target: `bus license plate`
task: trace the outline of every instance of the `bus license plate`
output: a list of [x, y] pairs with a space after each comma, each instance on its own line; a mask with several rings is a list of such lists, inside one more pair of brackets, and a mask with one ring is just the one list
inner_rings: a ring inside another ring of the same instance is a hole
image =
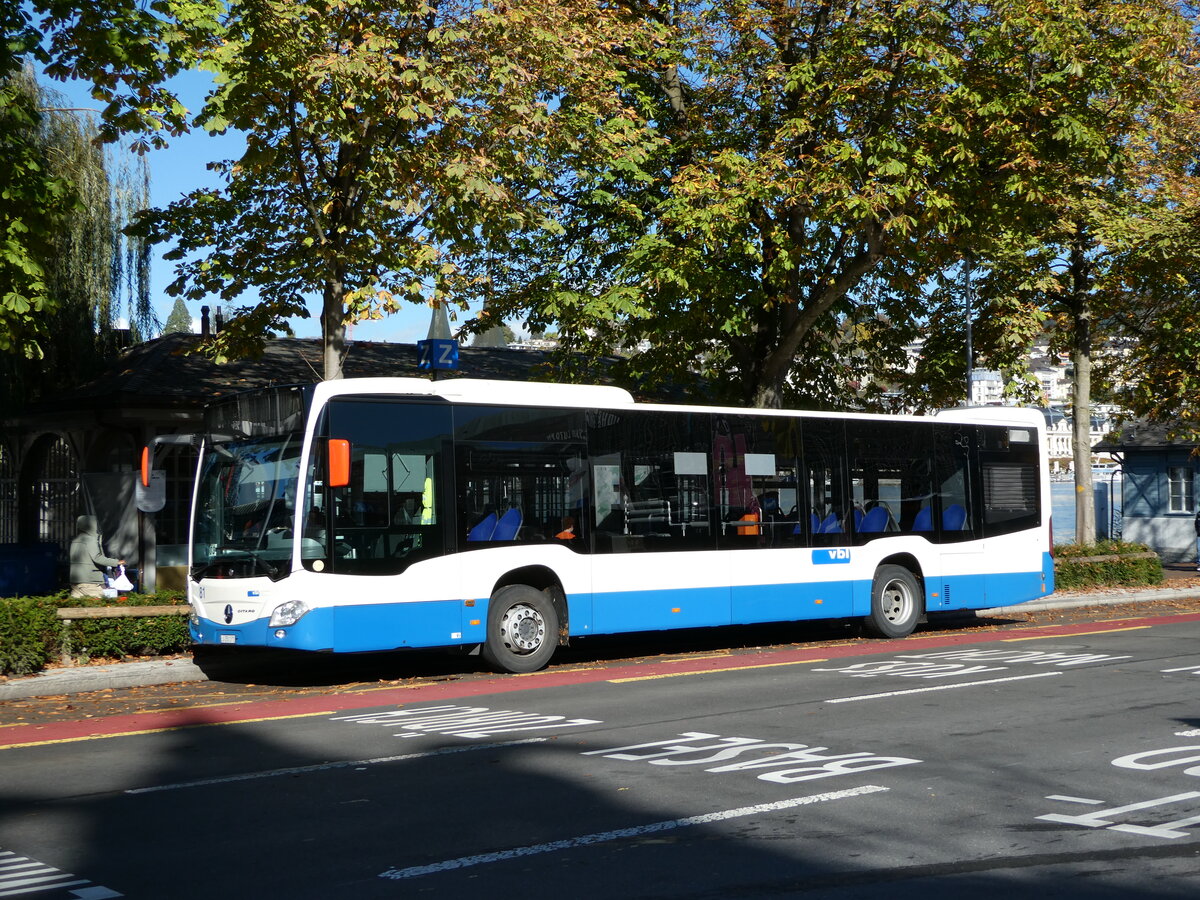
[[220, 643], [225, 644], [232, 644], [236, 643], [237, 639], [237, 634], [220, 634]]

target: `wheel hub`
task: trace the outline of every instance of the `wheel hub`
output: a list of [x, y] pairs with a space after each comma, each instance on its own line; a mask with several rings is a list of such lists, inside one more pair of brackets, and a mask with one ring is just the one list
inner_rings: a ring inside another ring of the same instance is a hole
[[900, 582], [894, 581], [886, 585], [882, 592], [882, 606], [884, 615], [887, 620], [894, 623], [906, 620], [911, 613], [913, 601], [907, 586]]
[[501, 619], [500, 628], [504, 644], [513, 652], [529, 653], [537, 650], [543, 643], [546, 633], [545, 621], [537, 609], [519, 603], [506, 611]]

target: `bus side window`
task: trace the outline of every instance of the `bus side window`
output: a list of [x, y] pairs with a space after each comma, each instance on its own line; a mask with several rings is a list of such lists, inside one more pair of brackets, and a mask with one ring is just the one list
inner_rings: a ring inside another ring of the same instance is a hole
[[800, 526], [800, 503], [796, 457], [799, 447], [799, 431], [794, 419], [779, 417], [721, 415], [714, 417], [712, 457], [716, 471], [717, 512], [720, 523], [718, 546], [733, 549], [797, 545], [803, 541], [803, 530]]
[[[807, 511], [811, 546], [841, 546], [849, 543], [853, 520], [853, 506], [847, 490], [844, 462], [846, 451], [845, 426], [840, 420], [805, 418], [801, 424], [801, 442], [804, 462], [806, 503], [801, 505], [801, 517]], [[797, 527], [804, 527], [803, 517]]]
[[606, 411], [590, 418], [589, 439], [594, 483], [592, 492], [597, 552], [669, 551], [714, 548], [713, 476], [708, 455], [710, 440], [710, 417], [706, 414], [644, 411], [615, 413]]
[[914, 531], [921, 508], [931, 501], [932, 427], [929, 423], [892, 422], [867, 424], [855, 421], [848, 424], [851, 488], [853, 503], [853, 529], [858, 543], [888, 533]]

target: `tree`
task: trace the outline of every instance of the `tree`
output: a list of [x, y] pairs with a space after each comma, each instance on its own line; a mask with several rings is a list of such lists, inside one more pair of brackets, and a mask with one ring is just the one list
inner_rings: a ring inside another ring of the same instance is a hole
[[1145, 264], [1135, 269], [1126, 289], [1127, 300], [1115, 320], [1117, 333], [1125, 338], [1120, 356], [1108, 361], [1116, 387], [1114, 393], [1123, 407], [1135, 415], [1167, 426], [1174, 439], [1200, 444], [1200, 308], [1200, 274], [1196, 269], [1196, 237], [1200, 223], [1200, 215], [1194, 206], [1183, 209], [1177, 221], [1156, 234], [1146, 234], [1141, 248]]
[[[1054, 31], [1038, 27], [1044, 12], [1036, 9], [1019, 22], [1027, 62], [1024, 76], [1036, 87], [1037, 105], [1020, 110], [1029, 149], [1046, 175], [1027, 209], [1004, 231], [976, 244], [989, 271], [980, 292], [994, 304], [1012, 304], [1015, 314], [1002, 322], [1047, 320], [1054, 324], [1054, 346], [1070, 351], [1073, 374], [1072, 420], [1076, 499], [1076, 540], [1087, 545], [1095, 540], [1090, 433], [1094, 356], [1105, 342], [1114, 347], [1123, 336], [1119, 325], [1129, 308], [1148, 309], [1147, 302], [1135, 302], [1129, 288], [1136, 283], [1162, 304], [1169, 294], [1144, 276], [1157, 267], [1159, 282], [1173, 283], [1173, 274], [1138, 236], [1178, 221], [1178, 189], [1184, 185], [1197, 138], [1194, 65], [1196, 54], [1191, 22], [1170, 4], [1148, 2], [1136, 4], [1058, 4]], [[1167, 326], [1177, 313], [1161, 306], [1156, 319]], [[1007, 348], [1010, 363], [1013, 350], [1025, 350], [1018, 341]], [[1194, 263], [1185, 263], [1182, 270], [1195, 271]]]
[[[1052, 192], [1078, 152], [1094, 154], [1095, 105], [1080, 91], [1057, 90], [1051, 109], [1043, 110], [1041, 93], [1065, 73], [1031, 67], [1031, 51], [1075, 67], [1095, 52], [1086, 74], [1101, 79], [1110, 97], [1137, 99], [1155, 86], [1147, 56], [1169, 11], [1161, 3], [993, 2], [855, 2], [733, 0], [717, 3], [643, 4], [644, 15], [664, 21], [670, 36], [664, 52], [630, 60], [630, 98], [645, 104], [659, 144], [640, 142], [595, 170], [576, 169], [563, 179], [555, 228], [520, 235], [496, 296], [499, 315], [526, 315], [534, 326], [557, 320], [570, 348], [604, 352], [618, 343], [651, 345], [629, 361], [629, 373], [666, 379], [697, 368], [736, 400], [758, 404], [853, 402], [867, 382], [886, 383], [903, 375], [905, 341], [930, 325], [932, 282], [960, 262], [980, 236], [1009, 230]], [[1145, 12], [1152, 21], [1129, 38], [1110, 24]], [[1110, 27], [1081, 28], [1081, 18]], [[960, 353], [954, 381], [966, 370]]]
[[[193, 121], [214, 133], [234, 127], [247, 136], [243, 158], [218, 165], [224, 187], [196, 192], [141, 219], [137, 232], [153, 241], [175, 240], [178, 277], [168, 290], [189, 300], [215, 293], [227, 302], [255, 292], [256, 303], [241, 307], [212, 345], [217, 358], [254, 351], [269, 331], [289, 333], [288, 318], [306, 317], [315, 295], [325, 341], [324, 377], [340, 377], [347, 323], [393, 312], [406, 300], [437, 305], [464, 302], [471, 292], [458, 261], [479, 254], [495, 233], [538, 216], [540, 169], [525, 150], [579, 142], [579, 134], [560, 131], [553, 107], [564, 91], [598, 123], [628, 116], [609, 87], [614, 74], [608, 59], [612, 47], [633, 48], [650, 38], [614, 12], [579, 0], [489, 4], [464, 0], [331, 0], [212, 3], [186, 0], [144, 8], [124, 0], [100, 0], [108, 22], [122, 22], [142, 40], [126, 55], [103, 49], [92, 21], [46, 0], [61, 72], [90, 75], [109, 104], [112, 127], [184, 127], [175, 102], [161, 91], [166, 49], [214, 73], [217, 85]], [[84, 46], [98, 53], [93, 60], [65, 61]]]
[[39, 359], [46, 330], [45, 314], [56, 305], [49, 288], [46, 268], [52, 256], [51, 234], [64, 227], [79, 201], [67, 179], [47, 169], [39, 95], [29, 73], [23, 69], [23, 57], [37, 48], [37, 35], [26, 14], [15, 6], [6, 6], [0, 14], [4, 40], [0, 45], [0, 157], [5, 161], [0, 170], [0, 248], [0, 354], [18, 354]]
[[1114, 398], [1133, 415], [1167, 427], [1170, 434], [1178, 440], [1200, 443], [1200, 266], [1200, 167], [1195, 158], [1195, 142], [1186, 139], [1200, 131], [1200, 79], [1191, 81], [1189, 102], [1183, 104], [1172, 132], [1181, 136], [1176, 142], [1155, 142], [1156, 202], [1150, 215], [1129, 216], [1112, 241], [1116, 268], [1122, 273], [1106, 323], [1118, 350], [1100, 358], [1101, 375], [1111, 387]]
[[0, 362], [6, 389], [5, 407], [13, 408], [38, 396], [86, 380], [118, 347], [117, 324], [124, 317], [134, 338], [157, 327], [149, 299], [147, 249], [142, 242], [129, 239], [121, 232], [133, 211], [148, 204], [148, 174], [145, 167], [118, 163], [96, 143], [97, 131], [90, 121], [65, 108], [63, 97], [39, 86], [29, 66], [0, 82], [0, 96], [8, 97], [6, 112], [0, 109], [0, 141], [12, 150], [17, 163], [8, 171], [9, 187], [3, 214], [7, 238], [0, 256], [0, 295]]
[[163, 334], [180, 333], [192, 333], [192, 318], [182, 298], [177, 297], [163, 329]]

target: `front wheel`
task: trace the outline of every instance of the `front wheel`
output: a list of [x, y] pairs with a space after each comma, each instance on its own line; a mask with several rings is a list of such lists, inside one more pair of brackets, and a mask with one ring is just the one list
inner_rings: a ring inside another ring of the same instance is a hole
[[544, 593], [526, 585], [511, 585], [499, 589], [490, 600], [487, 621], [487, 636], [481, 652], [489, 664], [498, 671], [512, 673], [527, 673], [539, 670], [547, 664], [557, 645], [559, 627], [557, 614], [549, 597]]
[[920, 617], [923, 606], [918, 579], [906, 568], [894, 565], [883, 565], [876, 570], [872, 585], [871, 612], [864, 620], [866, 630], [877, 637], [890, 638], [904, 637], [912, 633]]

